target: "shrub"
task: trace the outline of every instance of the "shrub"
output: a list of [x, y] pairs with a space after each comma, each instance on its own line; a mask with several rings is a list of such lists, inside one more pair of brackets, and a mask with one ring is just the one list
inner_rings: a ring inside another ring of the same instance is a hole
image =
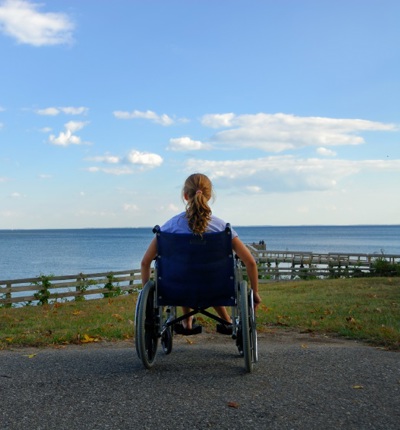
[[374, 276], [400, 276], [400, 263], [392, 263], [383, 257], [379, 257], [378, 259], [373, 262], [371, 269], [371, 275]]

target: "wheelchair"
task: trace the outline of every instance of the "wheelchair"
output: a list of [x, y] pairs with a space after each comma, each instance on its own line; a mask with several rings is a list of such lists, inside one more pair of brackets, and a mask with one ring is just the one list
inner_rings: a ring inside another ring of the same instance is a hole
[[[154, 270], [154, 278], [146, 283], [140, 292], [136, 305], [135, 320], [135, 342], [137, 354], [146, 369], [151, 369], [155, 363], [159, 340], [164, 354], [170, 354], [173, 346], [174, 325], [188, 317], [200, 313], [222, 324], [231, 324], [206, 309], [215, 306], [231, 307], [232, 327], [232, 337], [235, 341], [239, 353], [244, 359], [245, 370], [250, 373], [258, 359], [256, 321], [254, 308], [253, 293], [242, 275], [241, 262], [232, 250], [232, 238], [230, 225], [228, 223], [224, 231], [215, 233], [206, 233], [202, 235], [166, 233], [161, 231], [159, 226], [155, 226], [152, 232], [156, 234], [157, 246], [157, 253]], [[181, 316], [177, 314], [177, 306], [189, 307], [191, 311]]]

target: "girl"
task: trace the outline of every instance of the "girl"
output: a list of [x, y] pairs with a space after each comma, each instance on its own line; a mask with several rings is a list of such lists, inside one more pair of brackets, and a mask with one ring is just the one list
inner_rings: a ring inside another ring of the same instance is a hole
[[[186, 211], [173, 217], [161, 227], [161, 231], [172, 233], [191, 233], [202, 235], [203, 233], [224, 231], [226, 223], [213, 215], [208, 203], [213, 195], [213, 191], [212, 184], [209, 178], [203, 174], [197, 173], [189, 176], [186, 180], [181, 194], [186, 202]], [[256, 263], [250, 252], [239, 238], [236, 232], [232, 228], [232, 248], [246, 267], [251, 286], [254, 296], [254, 302], [256, 307], [261, 301], [258, 291], [258, 271]], [[150, 279], [150, 267], [157, 254], [157, 242], [155, 237], [145, 253], [141, 262], [141, 270], [142, 286]], [[193, 318], [189, 317], [182, 322], [181, 334], [194, 334], [200, 332], [193, 327]], [[218, 306], [214, 308], [220, 317], [228, 322], [232, 321], [225, 307]], [[217, 331], [228, 334], [230, 330], [229, 327], [222, 325], [217, 325]], [[188, 313], [191, 309], [183, 307], [183, 312]]]

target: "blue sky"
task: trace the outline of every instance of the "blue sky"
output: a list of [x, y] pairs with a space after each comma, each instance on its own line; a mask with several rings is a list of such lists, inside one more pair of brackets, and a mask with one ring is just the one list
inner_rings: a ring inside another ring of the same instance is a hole
[[104, 0], [66, 1], [0, 0], [0, 229], [25, 228], [136, 227], [161, 223], [184, 208], [179, 191], [188, 174], [199, 171], [208, 174], [215, 185], [214, 213], [235, 225], [299, 225], [400, 224], [400, 2], [393, 0]]

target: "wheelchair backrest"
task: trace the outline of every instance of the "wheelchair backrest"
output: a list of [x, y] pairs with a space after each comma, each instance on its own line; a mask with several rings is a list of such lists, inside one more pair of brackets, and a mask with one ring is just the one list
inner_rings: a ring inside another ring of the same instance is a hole
[[212, 306], [234, 306], [236, 295], [235, 291], [234, 260], [232, 245], [231, 229], [228, 224], [224, 232], [206, 233], [202, 235], [168, 233], [160, 231], [159, 227], [154, 229], [157, 238], [156, 279], [158, 305], [185, 306], [193, 308], [204, 308]]

